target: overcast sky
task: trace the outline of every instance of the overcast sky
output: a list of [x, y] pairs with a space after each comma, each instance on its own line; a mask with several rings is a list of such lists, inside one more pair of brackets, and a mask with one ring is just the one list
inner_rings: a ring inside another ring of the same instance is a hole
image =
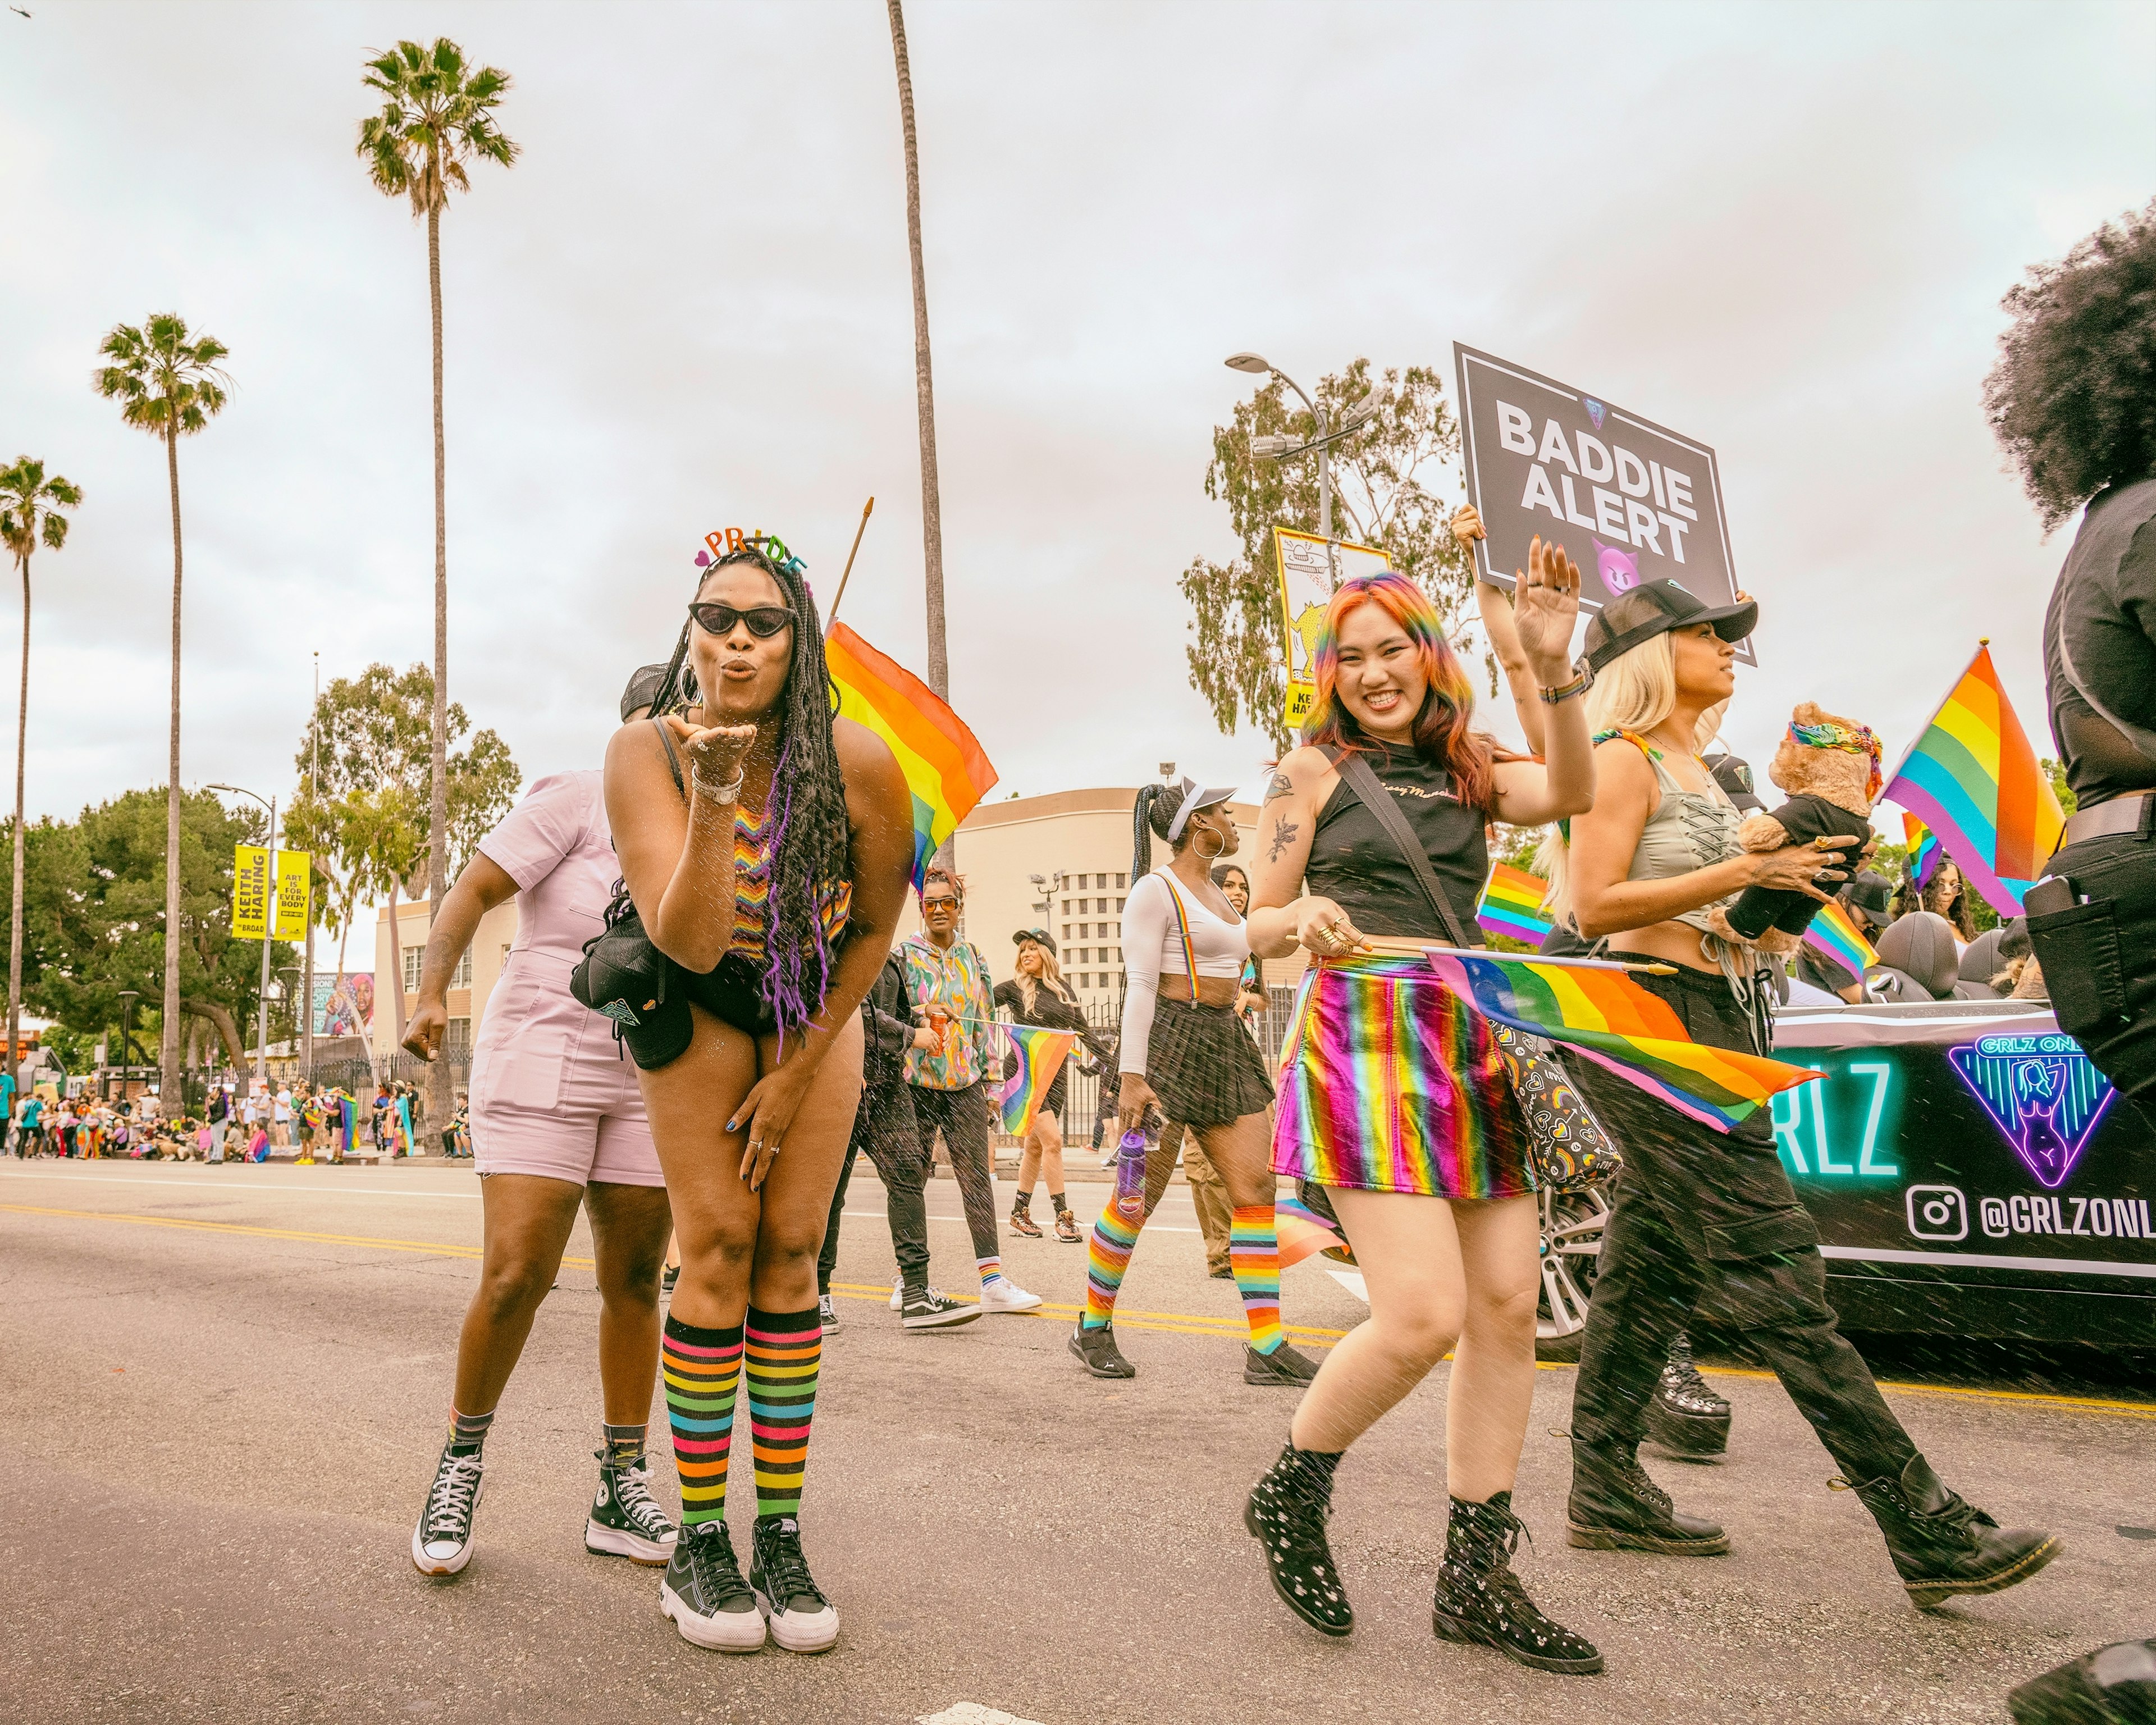
[[[935, 359], [953, 697], [1013, 791], [1142, 781], [1165, 755], [1217, 782], [1254, 778], [1265, 741], [1219, 736], [1186, 680], [1181, 568], [1235, 545], [1202, 484], [1211, 432], [1248, 384], [1220, 359], [1255, 347], [1307, 383], [1353, 360], [1450, 367], [1455, 338], [1581, 386], [1717, 449], [1738, 578], [1763, 602], [1760, 671], [1743, 673], [1729, 734], [1762, 765], [1793, 701], [1808, 697], [1872, 723], [1897, 754], [1986, 634], [2033, 739], [2046, 752], [2035, 632], [2071, 529], [2046, 542], [1982, 422], [1979, 389], [2020, 271], [2156, 192], [2156, 8], [2143, 6], [963, 5], [917, 0], [909, 8]], [[0, 459], [32, 452], [86, 490], [65, 552], [37, 558], [28, 807], [56, 815], [163, 777], [170, 555], [163, 460], [89, 385], [99, 339], [115, 323], [174, 308], [231, 348], [232, 406], [180, 454], [187, 545], [184, 777], [289, 793], [318, 649], [324, 678], [430, 656], [431, 513], [424, 229], [369, 185], [352, 150], [367, 50], [444, 33], [516, 79], [501, 118], [524, 152], [512, 171], [482, 165], [444, 219], [452, 695], [506, 737], [526, 776], [597, 763], [627, 671], [669, 648], [703, 531], [729, 524], [782, 532], [828, 596], [865, 497], [878, 500], [844, 614], [877, 645], [925, 670], [911, 317], [892, 50], [881, 5], [95, 5], [38, 0], [0, 15]]]

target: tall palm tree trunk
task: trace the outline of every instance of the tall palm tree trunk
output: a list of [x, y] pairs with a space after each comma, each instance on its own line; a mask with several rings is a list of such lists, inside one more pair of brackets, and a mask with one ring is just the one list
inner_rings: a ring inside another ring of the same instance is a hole
[[[901, 103], [906, 188], [906, 205], [916, 335], [916, 388], [920, 448], [929, 684], [937, 696], [947, 701], [949, 692], [945, 601], [930, 340], [921, 224], [919, 174], [914, 102], [901, 0], [887, 0]], [[947, 839], [937, 857], [946, 867], [952, 865], [955, 845]]]
[[[434, 608], [434, 644], [430, 777], [429, 892], [433, 915], [439, 915], [448, 889], [446, 824], [447, 597], [443, 309], [440, 278], [439, 207], [428, 213], [429, 282], [432, 321], [435, 557]], [[447, 1066], [439, 1059], [429, 1068], [425, 1086], [425, 1126], [430, 1132], [449, 1117]], [[398, 1032], [403, 1033], [401, 968], [398, 979]]]
[[181, 755], [182, 542], [180, 495], [177, 459], [177, 427], [167, 425], [167, 437], [174, 566], [172, 605], [172, 673], [169, 728], [164, 975], [161, 1040], [161, 1093], [166, 1107], [176, 1116], [182, 1106], [180, 1032], [181, 1013], [181, 838], [182, 819]]
[[24, 917], [25, 829], [24, 826], [27, 706], [31, 633], [31, 595], [29, 558], [24, 556], [18, 557], [23, 587], [23, 619], [14, 814], [11, 926], [6, 1033], [8, 1038], [7, 1070], [19, 1076], [17, 1050], [19, 1040]]

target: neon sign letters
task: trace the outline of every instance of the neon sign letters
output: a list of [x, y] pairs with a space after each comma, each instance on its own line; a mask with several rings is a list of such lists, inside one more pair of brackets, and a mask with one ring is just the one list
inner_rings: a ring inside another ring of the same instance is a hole
[[1891, 1153], [1899, 1117], [1899, 1073], [1885, 1059], [1858, 1059], [1834, 1064], [1805, 1063], [1825, 1076], [1823, 1082], [1801, 1085], [1774, 1096], [1770, 1114], [1778, 1148], [1792, 1173], [1814, 1178], [1895, 1178], [1901, 1173], [1897, 1163], [1880, 1158]]
[[2046, 1189], [2059, 1188], [2071, 1173], [2114, 1096], [2112, 1086], [2092, 1066], [2071, 1036], [2054, 1033], [2041, 1035], [1984, 1037], [1948, 1050], [1949, 1062], [2034, 1177]]

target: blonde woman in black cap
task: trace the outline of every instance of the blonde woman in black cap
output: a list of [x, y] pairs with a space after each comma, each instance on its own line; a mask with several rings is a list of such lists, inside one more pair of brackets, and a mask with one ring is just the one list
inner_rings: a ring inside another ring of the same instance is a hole
[[[2059, 1543], [2039, 1530], [2002, 1530], [1945, 1487], [1890, 1409], [1828, 1304], [1816, 1227], [1794, 1194], [1763, 1108], [1726, 1133], [1715, 1131], [1591, 1061], [1567, 1060], [1576, 1086], [1624, 1147], [1625, 1164], [1601, 1250], [1573, 1402], [1569, 1538], [1574, 1546], [1692, 1556], [1726, 1553], [1729, 1537], [1714, 1522], [1681, 1514], [1638, 1464], [1635, 1451], [1670, 1342], [1711, 1283], [1726, 1297], [1748, 1344], [1773, 1368], [1877, 1522], [1906, 1589], [1918, 1606], [2015, 1584], [2049, 1563]], [[1698, 1044], [1765, 1055], [1773, 1047], [1768, 970], [1753, 948], [1719, 939], [1707, 915], [1753, 884], [1792, 890], [1825, 901], [1863, 837], [1854, 833], [1754, 855], [1736, 844], [1737, 810], [1699, 757], [1703, 716], [1732, 695], [1735, 646], [1757, 623], [1752, 602], [1711, 608], [1673, 581], [1656, 581], [1623, 594], [1594, 619], [1586, 632], [1589, 721], [1596, 737], [1596, 800], [1554, 847], [1555, 883], [1585, 939], [1607, 942], [1613, 957], [1656, 962], [1633, 979], [1666, 1003]]]
[[[1062, 982], [1055, 942], [1045, 928], [1015, 932], [1015, 977], [995, 986], [992, 999], [999, 1013], [1008, 1011], [1011, 1023], [1074, 1031], [1091, 1043], [1091, 1030], [1072, 994]], [[1051, 1079], [1023, 1149], [1015, 1198], [1009, 1224], [1014, 1235], [1039, 1239], [1042, 1231], [1030, 1215], [1030, 1202], [1035, 1180], [1045, 1177], [1054, 1212], [1056, 1239], [1075, 1245], [1081, 1237], [1075, 1218], [1066, 1202], [1061, 1127], [1069, 1061], [1067, 1055]]]

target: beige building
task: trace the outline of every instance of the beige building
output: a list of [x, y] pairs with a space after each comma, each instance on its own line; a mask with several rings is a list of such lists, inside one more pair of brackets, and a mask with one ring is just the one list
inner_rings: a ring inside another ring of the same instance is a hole
[[[388, 905], [378, 909], [375, 952], [376, 999], [372, 1026], [373, 1046], [379, 1057], [398, 1051], [397, 1006], [388, 992], [394, 978], [402, 981], [406, 1019], [416, 1010], [422, 965], [433, 912], [432, 901], [398, 900], [396, 937], [393, 939]], [[504, 966], [518, 928], [518, 898], [515, 897], [485, 914], [471, 943], [453, 975], [447, 997], [449, 1025], [444, 1048], [468, 1050]]]

